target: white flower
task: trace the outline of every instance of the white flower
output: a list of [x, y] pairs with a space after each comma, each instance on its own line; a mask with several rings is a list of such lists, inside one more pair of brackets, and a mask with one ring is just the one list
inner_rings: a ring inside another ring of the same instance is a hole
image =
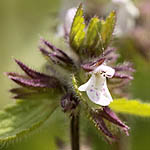
[[102, 106], [106, 106], [110, 104], [113, 100], [107, 86], [106, 79], [107, 78], [112, 78], [115, 72], [116, 71], [112, 68], [103, 64], [102, 64], [93, 71], [90, 72], [92, 75], [90, 79], [84, 84], [79, 87], [79, 91], [86, 91], [86, 92], [88, 96], [91, 101]]
[[112, 0], [112, 8], [115, 9], [116, 9], [117, 13], [117, 21], [115, 30], [115, 34], [118, 36], [120, 36], [124, 34], [129, 33], [135, 26], [135, 20], [139, 15], [139, 11], [138, 9], [131, 0]]

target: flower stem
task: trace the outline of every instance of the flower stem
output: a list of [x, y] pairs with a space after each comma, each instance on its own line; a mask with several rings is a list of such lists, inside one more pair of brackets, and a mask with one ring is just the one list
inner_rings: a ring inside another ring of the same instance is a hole
[[71, 119], [70, 125], [71, 139], [71, 144], [72, 150], [79, 150], [80, 149], [79, 140], [79, 112], [77, 113], [72, 114]]

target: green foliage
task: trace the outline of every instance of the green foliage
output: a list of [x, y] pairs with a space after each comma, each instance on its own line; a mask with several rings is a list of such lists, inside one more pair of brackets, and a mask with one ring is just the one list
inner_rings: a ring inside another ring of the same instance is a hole
[[109, 44], [112, 37], [112, 34], [114, 30], [116, 19], [116, 15], [114, 11], [110, 13], [110, 14], [106, 19], [106, 21], [102, 20], [101, 20], [97, 17], [93, 17], [90, 21], [86, 29], [85, 24], [85, 19], [84, 19], [82, 6], [81, 4], [77, 11], [73, 21], [70, 33], [70, 46], [76, 51], [82, 52], [84, 53], [83, 49], [87, 51], [91, 54], [93, 55], [93, 53], [97, 55], [98, 54], [100, 54], [103, 50], [107, 48]]
[[0, 121], [1, 119], [0, 128], [0, 145], [6, 144], [19, 138], [21, 138], [28, 134], [32, 131], [40, 127], [50, 116], [57, 106], [57, 102], [55, 100], [55, 104], [51, 103], [53, 102], [49, 100], [44, 99], [46, 100], [29, 100], [25, 101], [21, 100], [16, 102], [16, 104], [14, 104], [8, 107], [1, 111], [0, 112]]
[[85, 25], [84, 21], [83, 12], [82, 5], [80, 5], [77, 11], [73, 21], [70, 33], [70, 44], [74, 49], [78, 50], [82, 45], [83, 41], [85, 37], [85, 31], [84, 33]]
[[142, 117], [150, 117], [150, 103], [141, 103], [140, 101], [134, 100], [128, 100], [124, 98], [120, 99], [117, 99], [113, 101], [110, 105], [110, 108], [116, 112], [120, 113], [131, 114], [129, 115], [134, 115]]
[[86, 37], [85, 48], [90, 51], [94, 51], [95, 49], [95, 51], [102, 50], [102, 46], [101, 33], [100, 34], [101, 28], [101, 24], [100, 20], [96, 17], [93, 17], [90, 22], [88, 26]]
[[104, 50], [105, 49], [106, 49], [112, 37], [112, 34], [114, 30], [116, 21], [116, 14], [113, 10], [113, 13], [112, 11], [106, 19], [106, 21], [102, 20], [101, 23], [102, 24], [101, 35], [103, 43]]

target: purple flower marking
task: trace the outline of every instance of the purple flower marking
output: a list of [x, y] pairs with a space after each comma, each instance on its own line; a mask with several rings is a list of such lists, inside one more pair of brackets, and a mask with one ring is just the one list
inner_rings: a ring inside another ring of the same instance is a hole
[[90, 88], [90, 92], [93, 92], [95, 90], [91, 89]]

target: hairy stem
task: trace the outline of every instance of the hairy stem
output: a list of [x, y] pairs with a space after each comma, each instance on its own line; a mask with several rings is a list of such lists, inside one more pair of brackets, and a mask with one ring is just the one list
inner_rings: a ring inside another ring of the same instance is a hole
[[73, 114], [71, 117], [70, 127], [71, 137], [71, 144], [72, 150], [79, 150], [80, 149], [79, 140], [79, 113], [75, 113], [77, 114]]

